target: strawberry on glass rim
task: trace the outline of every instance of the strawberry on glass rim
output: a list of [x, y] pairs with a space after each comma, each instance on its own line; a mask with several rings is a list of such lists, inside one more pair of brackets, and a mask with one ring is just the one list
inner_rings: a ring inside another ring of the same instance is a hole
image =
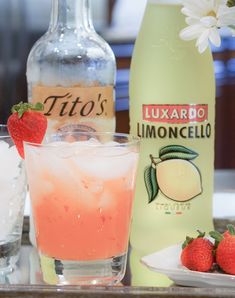
[[8, 129], [9, 133], [12, 138], [21, 157], [24, 159], [24, 150], [23, 143], [24, 141], [34, 143], [40, 144], [42, 142], [46, 132], [47, 126], [47, 120], [46, 116], [42, 113], [44, 107], [42, 103], [36, 103], [35, 105], [30, 103], [26, 103], [20, 102], [11, 108], [12, 113], [8, 119], [7, 124]]

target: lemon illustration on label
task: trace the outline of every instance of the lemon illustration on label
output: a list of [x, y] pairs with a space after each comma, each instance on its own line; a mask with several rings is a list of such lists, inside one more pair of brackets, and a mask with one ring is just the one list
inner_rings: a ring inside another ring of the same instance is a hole
[[202, 193], [202, 181], [200, 171], [192, 161], [199, 156], [195, 151], [180, 145], [171, 145], [161, 148], [159, 151], [159, 157], [150, 156], [151, 161], [151, 165], [147, 167], [144, 172], [144, 177], [147, 193], [148, 191], [149, 203], [150, 203], [156, 199], [160, 191], [166, 197], [174, 201], [183, 202], [191, 200]]

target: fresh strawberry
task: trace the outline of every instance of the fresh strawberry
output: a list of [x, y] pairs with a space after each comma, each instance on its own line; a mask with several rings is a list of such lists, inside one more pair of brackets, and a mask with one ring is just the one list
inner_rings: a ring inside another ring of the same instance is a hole
[[215, 231], [211, 232], [210, 231], [210, 236], [214, 238], [216, 243], [216, 261], [220, 268], [226, 273], [230, 274], [235, 275], [235, 233], [234, 226], [230, 225], [227, 225], [228, 229], [225, 233], [225, 235], [221, 235], [220, 233]]
[[181, 253], [181, 263], [186, 267], [191, 270], [203, 272], [205, 272], [209, 271], [212, 267], [214, 261], [214, 257], [213, 252], [214, 247], [213, 245], [208, 239], [204, 238], [205, 234], [198, 231], [200, 235], [196, 238], [194, 238], [186, 237], [186, 239], [182, 247], [183, 249]]
[[233, 236], [232, 237], [235, 235], [234, 230], [234, 226], [230, 224], [228, 225], [227, 226], [227, 230], [223, 233], [223, 237], [225, 238]]
[[8, 130], [16, 146], [18, 151], [22, 158], [24, 158], [24, 154], [23, 141], [40, 144], [44, 137], [47, 127], [47, 118], [39, 111], [43, 111], [43, 104], [39, 103], [34, 105], [30, 103], [26, 103], [20, 102], [20, 103], [12, 107], [12, 115], [8, 119], [7, 124]]

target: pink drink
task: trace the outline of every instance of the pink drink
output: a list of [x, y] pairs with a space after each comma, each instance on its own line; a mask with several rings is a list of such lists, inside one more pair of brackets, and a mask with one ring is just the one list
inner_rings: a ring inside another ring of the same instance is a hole
[[119, 146], [118, 143], [110, 142], [103, 144], [94, 139], [89, 141], [71, 143], [59, 142], [46, 146], [25, 145], [26, 160], [36, 235], [38, 249], [42, 255], [58, 260], [75, 261], [89, 261], [109, 259], [115, 256], [122, 256], [126, 255], [128, 244], [135, 178], [138, 154], [133, 146]]

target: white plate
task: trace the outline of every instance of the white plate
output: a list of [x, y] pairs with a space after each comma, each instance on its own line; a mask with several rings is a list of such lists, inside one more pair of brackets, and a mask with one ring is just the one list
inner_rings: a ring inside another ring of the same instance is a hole
[[171, 246], [165, 249], [142, 258], [141, 262], [149, 268], [150, 270], [161, 273], [166, 275], [177, 284], [179, 285], [197, 287], [210, 287], [214, 286], [219, 287], [235, 287], [235, 275], [231, 275], [220, 273], [204, 273], [195, 271], [191, 271], [181, 265], [180, 258], [181, 249], [181, 245], [177, 245]]

